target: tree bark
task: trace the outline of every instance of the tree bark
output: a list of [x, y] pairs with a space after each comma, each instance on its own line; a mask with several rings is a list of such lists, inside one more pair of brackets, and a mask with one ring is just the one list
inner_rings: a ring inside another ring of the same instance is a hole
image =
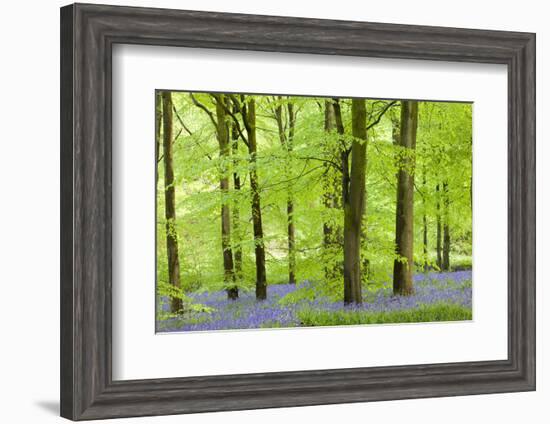
[[423, 179], [422, 183], [423, 183], [422, 187], [423, 189], [422, 193], [423, 211], [423, 268], [426, 273], [429, 267], [428, 262], [429, 264], [428, 251], [428, 228], [426, 210], [426, 168], [427, 167], [423, 166]]
[[448, 189], [448, 185], [445, 181], [443, 184], [443, 193], [444, 199], [443, 204], [444, 208], [443, 237], [443, 247], [442, 266], [442, 270], [446, 271], [450, 271], [450, 239], [449, 216], [449, 204]]
[[[181, 288], [177, 233], [176, 224], [175, 194], [175, 183], [173, 163], [173, 121], [172, 100], [170, 92], [162, 92], [163, 114], [163, 134], [164, 168], [165, 204], [166, 234], [166, 238], [168, 265], [169, 282], [175, 289], [180, 290]], [[171, 297], [171, 312], [176, 313], [180, 312], [183, 307], [182, 297]]]
[[242, 249], [241, 242], [242, 242], [240, 230], [240, 206], [239, 202], [240, 198], [241, 182], [238, 170], [239, 163], [238, 156], [238, 146], [239, 134], [235, 124], [233, 122], [232, 129], [232, 144], [233, 166], [233, 186], [235, 193], [232, 211], [233, 223], [233, 240], [235, 245], [234, 249], [234, 263], [235, 275], [237, 286], [242, 282], [243, 275], [242, 274]]
[[158, 167], [160, 151], [161, 137], [162, 113], [162, 96], [160, 91], [156, 91], [155, 96], [155, 168], [156, 188], [155, 192], [159, 191], [158, 190], [158, 182], [159, 176]]
[[414, 101], [403, 101], [401, 107], [401, 114], [399, 144], [402, 153], [398, 173], [396, 217], [396, 253], [399, 257], [394, 260], [393, 285], [393, 292], [397, 295], [410, 295], [414, 292], [412, 276], [414, 263], [413, 258], [413, 252], [414, 234], [413, 229], [414, 219], [413, 215], [414, 199], [414, 174], [415, 160], [414, 153], [416, 146], [416, 140], [418, 113], [418, 103]]
[[367, 142], [366, 119], [366, 105], [364, 99], [352, 99], [352, 133], [354, 137], [351, 146], [351, 167], [348, 172], [348, 158], [346, 154], [343, 158], [342, 166], [344, 170], [343, 185], [344, 229], [344, 304], [354, 303], [358, 304], [362, 303], [361, 282], [361, 248], [362, 219], [365, 207], [365, 187]]
[[440, 190], [440, 186], [438, 183], [436, 186], [436, 215], [437, 213], [436, 220], [436, 248], [437, 256], [436, 263], [439, 270], [442, 270], [443, 263], [442, 258], [442, 236], [441, 213]]
[[[288, 256], [288, 269], [289, 275], [288, 280], [290, 284], [296, 284], [296, 263], [295, 240], [294, 207], [292, 185], [290, 181], [287, 185], [287, 234]], [[290, 99], [287, 102], [287, 113], [288, 137], [286, 133], [284, 119], [283, 115], [282, 96], [278, 96], [278, 103], [275, 109], [275, 116], [277, 123], [279, 136], [281, 144], [287, 151], [288, 156], [290, 156], [293, 148], [293, 141], [295, 126], [295, 117], [294, 106]], [[289, 163], [288, 159], [285, 168], [285, 179], [289, 180]]]
[[235, 282], [235, 276], [231, 243], [231, 215], [230, 206], [228, 201], [229, 185], [229, 177], [230, 151], [231, 153], [228, 127], [224, 105], [225, 101], [225, 96], [221, 94], [215, 96], [216, 102], [216, 108], [217, 136], [219, 147], [219, 153], [221, 161], [220, 180], [221, 202], [221, 222], [222, 248], [224, 272], [224, 283], [226, 288], [228, 299], [233, 300], [238, 299], [238, 288]]
[[427, 271], [429, 266], [428, 265], [428, 232], [427, 217], [425, 213], [423, 215], [423, 250], [424, 262], [423, 267], [424, 271]]
[[267, 296], [267, 284], [265, 258], [265, 251], [263, 235], [261, 204], [256, 166], [257, 156], [256, 125], [255, 101], [253, 97], [249, 97], [245, 101], [243, 108], [243, 114], [244, 122], [247, 133], [248, 145], [250, 161], [250, 181], [252, 196], [251, 204], [255, 247], [256, 273], [256, 300], [264, 300]]
[[[343, 242], [342, 228], [329, 218], [323, 224], [323, 248], [326, 254], [325, 267], [325, 278], [328, 282], [342, 277], [342, 264], [337, 260], [332, 259], [338, 255], [342, 248]], [[324, 120], [324, 129], [327, 135], [324, 154], [326, 159], [337, 163], [341, 157], [341, 150], [339, 146], [332, 144], [329, 137], [331, 133], [335, 131], [341, 136], [343, 135], [343, 126], [340, 109], [336, 99], [325, 99]], [[329, 162], [324, 162], [323, 201], [324, 206], [327, 210], [342, 209], [341, 200], [341, 177], [338, 170]], [[337, 125], [337, 119], [340, 123], [340, 126]]]
[[[292, 185], [289, 183], [287, 205], [287, 226], [288, 238], [289, 260], [289, 284], [296, 284], [296, 261], [295, 232], [294, 209], [294, 205]], [[294, 110], [294, 105], [290, 100], [287, 105], [289, 124], [289, 133], [287, 147], [290, 155], [293, 149], [293, 144], [296, 120], [296, 114]]]
[[444, 223], [443, 230], [443, 253], [442, 266], [442, 270], [447, 271], [451, 270], [450, 269], [450, 230], [448, 225]]

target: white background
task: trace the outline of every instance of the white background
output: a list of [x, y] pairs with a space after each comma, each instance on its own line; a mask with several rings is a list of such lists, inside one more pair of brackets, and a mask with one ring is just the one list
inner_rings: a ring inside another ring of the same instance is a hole
[[[130, 379], [355, 367], [507, 359], [507, 71], [505, 65], [461, 64], [438, 62], [283, 54], [137, 46], [115, 46], [113, 58], [113, 379]], [[154, 335], [155, 234], [154, 181], [154, 92], [156, 88], [170, 88], [238, 92], [283, 93], [467, 101], [473, 101], [474, 205], [473, 221], [474, 247], [473, 322], [431, 323], [407, 325], [355, 326], [342, 328], [288, 329], [189, 333]], [[216, 70], [231, 62], [220, 78]], [[185, 352], [185, 359], [178, 355], [166, 355], [166, 352]], [[230, 346], [220, 358], [219, 346]], [[487, 178], [486, 167], [490, 165], [492, 178]], [[403, 357], [403, 346], [407, 346], [407, 356]], [[162, 357], [162, 361], [150, 360]]]
[[[59, 384], [58, 346], [59, 274], [58, 240], [59, 236], [59, 130], [58, 100], [59, 96], [58, 7], [64, 3], [56, 1], [9, 2], [3, 7], [1, 84], [2, 110], [0, 169], [2, 200], [0, 227], [0, 259], [2, 348], [0, 356], [1, 421], [13, 423], [37, 423], [62, 422], [57, 416]], [[543, 118], [550, 96], [544, 73], [550, 52], [547, 41], [550, 34], [544, 2], [531, 0], [517, 1], [471, 1], [450, 2], [394, 0], [390, 2], [359, 2], [351, 0], [307, 2], [288, 0], [265, 2], [239, 0], [137, 1], [127, 0], [124, 4], [294, 16], [527, 31], [537, 32], [537, 55], [538, 205], [538, 294], [538, 391], [534, 393], [510, 394], [269, 410], [139, 419], [139, 422], [244, 423], [308, 422], [327, 423], [344, 420], [396, 423], [472, 423], [488, 417], [499, 424], [524, 422], [543, 423], [548, 421], [550, 388], [547, 346], [550, 336], [547, 330], [549, 319], [547, 290], [543, 285], [548, 276], [542, 266], [549, 258], [543, 245], [550, 235], [548, 225], [543, 225], [543, 217], [550, 205], [550, 192], [543, 187], [550, 181], [549, 167], [541, 165], [550, 160], [550, 151], [544, 144]], [[120, 422], [138, 422], [134, 419]]]

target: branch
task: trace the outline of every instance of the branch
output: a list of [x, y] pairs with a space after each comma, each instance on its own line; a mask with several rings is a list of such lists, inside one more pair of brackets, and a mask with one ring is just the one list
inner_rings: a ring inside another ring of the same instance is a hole
[[424, 198], [425, 196], [423, 190], [418, 187], [415, 181], [413, 181], [413, 185], [416, 190], [420, 195], [424, 200]]
[[193, 135], [193, 134], [184, 123], [177, 110], [175, 106], [173, 104], [173, 110], [179, 122], [185, 131], [191, 136]]
[[[224, 110], [232, 119], [239, 134], [239, 135], [247, 147], [249, 146], [248, 140], [242, 131], [238, 119], [234, 114], [227, 106], [224, 102], [220, 102]], [[218, 101], [217, 98], [216, 101]]]
[[[181, 127], [178, 133], [173, 139], [173, 141], [177, 140], [177, 139], [181, 134], [182, 130]], [[164, 154], [162, 155], [157, 159], [157, 163], [159, 163], [163, 160], [164, 156]]]
[[380, 113], [377, 118], [374, 122], [367, 126], [367, 130], [371, 129], [373, 127], [378, 124], [385, 113], [392, 107], [397, 103], [397, 101], [393, 101], [386, 105], [386, 106]]
[[309, 169], [311, 170], [305, 171], [307, 167], [308, 163], [306, 161], [306, 163], [300, 174], [294, 177], [290, 178], [286, 180], [282, 180], [275, 183], [274, 183], [260, 187], [260, 191], [264, 191], [266, 189], [274, 187], [281, 184], [285, 184], [290, 182], [294, 180], [297, 180], [323, 167], [322, 166], [322, 165]]
[[[251, 129], [247, 119], [247, 110], [246, 105], [240, 103], [240, 101], [232, 93], [227, 95], [231, 100], [235, 108], [240, 114], [242, 118], [245, 128], [249, 133]], [[244, 143], [250, 148], [248, 140], [241, 131], [240, 135]], [[245, 96], [241, 94], [241, 101], [244, 102], [245, 100]], [[233, 113], [231, 113], [231, 114], [233, 118]]]
[[244, 100], [242, 105], [238, 106], [237, 106], [243, 120], [243, 123], [248, 134], [249, 132], [249, 135], [252, 129], [249, 122], [248, 117], [248, 110], [246, 104], [244, 104]]
[[208, 115], [214, 126], [217, 130], [217, 125], [218, 125], [214, 117], [212, 112], [204, 105], [196, 100], [196, 99], [192, 93], [189, 93], [190, 97], [192, 100], [193, 104], [203, 110]]
[[332, 165], [337, 169], [340, 171], [342, 171], [342, 169], [340, 165], [332, 160], [328, 159], [314, 157], [308, 156], [297, 156], [298, 159], [307, 160], [315, 160], [328, 163]]
[[[176, 116], [183, 129], [184, 129], [185, 129], [187, 133], [191, 136], [194, 134], [187, 128], [179, 114], [175, 107], [173, 105], [173, 109]], [[209, 160], [212, 160], [212, 157], [210, 155], [202, 146], [198, 141], [199, 140], [192, 139], [195, 143], [203, 152]], [[174, 138], [176, 139], [181, 135], [182, 129], [180, 129], [180, 131], [176, 137]]]

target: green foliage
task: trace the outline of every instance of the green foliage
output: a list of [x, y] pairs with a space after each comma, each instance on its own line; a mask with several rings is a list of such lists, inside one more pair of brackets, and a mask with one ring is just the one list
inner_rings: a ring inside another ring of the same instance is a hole
[[299, 303], [306, 301], [314, 301], [315, 299], [324, 295], [324, 293], [319, 293], [318, 287], [323, 287], [323, 285], [312, 285], [306, 284], [300, 286], [294, 291], [290, 293], [283, 297], [279, 300], [279, 304], [283, 306], [287, 306]]
[[[338, 299], [342, 297], [342, 280], [340, 275], [326, 279], [326, 267], [340, 268], [343, 260], [342, 248], [328, 248], [323, 245], [323, 224], [329, 224], [334, 228], [343, 228], [343, 209], [325, 207], [323, 197], [327, 190], [326, 178], [329, 174], [339, 182], [339, 152], [351, 146], [351, 100], [340, 99], [345, 134], [324, 131], [324, 98], [256, 96], [258, 150], [255, 163], [251, 162], [247, 147], [241, 140], [233, 146], [229, 157], [220, 154], [215, 128], [206, 112], [194, 105], [188, 93], [175, 91], [172, 96], [176, 113], [174, 117], [174, 159], [176, 203], [176, 221], [169, 224], [169, 232], [178, 238], [182, 293], [222, 290], [228, 287], [224, 281], [221, 230], [220, 204], [230, 205], [233, 215], [236, 211], [239, 219], [231, 225], [231, 251], [242, 250], [242, 278], [235, 282], [241, 290], [251, 290], [255, 283], [255, 264], [251, 209], [250, 168], [254, 167], [258, 174], [261, 201], [268, 284], [288, 283], [287, 200], [291, 194], [294, 205], [294, 222], [296, 234], [296, 277], [298, 282], [307, 280], [313, 283], [299, 288], [293, 295], [305, 299], [320, 296]], [[415, 221], [414, 226], [415, 266], [421, 271], [425, 265], [435, 268], [436, 221], [439, 214], [451, 228], [452, 265], [458, 267], [471, 266], [472, 221], [471, 215], [472, 133], [472, 105], [461, 103], [420, 102], [415, 171]], [[396, 174], [411, 153], [394, 145], [392, 119], [399, 115], [399, 102], [368, 131], [367, 150], [366, 206], [361, 257], [368, 261], [368, 271], [364, 270], [364, 291], [374, 291], [387, 284], [396, 258], [395, 247]], [[159, 295], [170, 296], [166, 255], [166, 225], [164, 207], [163, 162], [158, 162], [157, 206], [157, 278]], [[273, 111], [278, 105], [285, 111], [289, 101], [293, 103], [297, 118], [292, 148], [281, 143]], [[371, 122], [388, 101], [367, 100], [367, 119]], [[195, 97], [215, 115], [216, 108], [212, 96], [206, 93], [194, 93]], [[220, 191], [220, 175], [229, 176], [230, 188], [226, 194]], [[424, 215], [427, 223], [428, 247], [425, 255], [423, 243]], [[241, 190], [234, 190], [233, 173], [240, 177]], [[446, 192], [436, 192], [436, 186], [446, 184]], [[336, 187], [332, 193], [338, 200], [342, 194]], [[447, 216], [441, 216], [445, 201], [448, 205]], [[227, 124], [234, 122], [228, 115]], [[243, 121], [238, 117], [243, 132]], [[299, 300], [288, 298], [284, 302]]]
[[183, 307], [182, 314], [192, 313], [196, 313], [200, 312], [205, 313], [209, 313], [214, 312], [214, 309], [205, 305], [195, 303], [181, 290], [165, 282], [159, 281], [161, 282], [157, 282], [157, 321], [162, 321], [176, 316], [178, 315], [163, 311], [161, 301], [163, 298], [168, 304], [171, 299], [182, 299]]
[[353, 311], [329, 311], [311, 308], [306, 308], [302, 309], [298, 312], [298, 316], [303, 326], [330, 326], [353, 325], [376, 324], [407, 323], [448, 321], [463, 321], [472, 319], [472, 312], [470, 308], [454, 304], [439, 303], [431, 305], [423, 305], [416, 309], [381, 312]]

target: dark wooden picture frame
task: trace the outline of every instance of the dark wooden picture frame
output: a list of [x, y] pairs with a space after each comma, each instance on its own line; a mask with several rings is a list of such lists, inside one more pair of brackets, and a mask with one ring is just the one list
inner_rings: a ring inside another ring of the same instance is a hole
[[[509, 32], [232, 14], [75, 4], [61, 8], [61, 416], [75, 420], [266, 408], [535, 390], [535, 34]], [[113, 381], [111, 376], [112, 260], [111, 62], [112, 48], [115, 43], [245, 50], [501, 64], [508, 66], [508, 360], [321, 370], [142, 380]]]

